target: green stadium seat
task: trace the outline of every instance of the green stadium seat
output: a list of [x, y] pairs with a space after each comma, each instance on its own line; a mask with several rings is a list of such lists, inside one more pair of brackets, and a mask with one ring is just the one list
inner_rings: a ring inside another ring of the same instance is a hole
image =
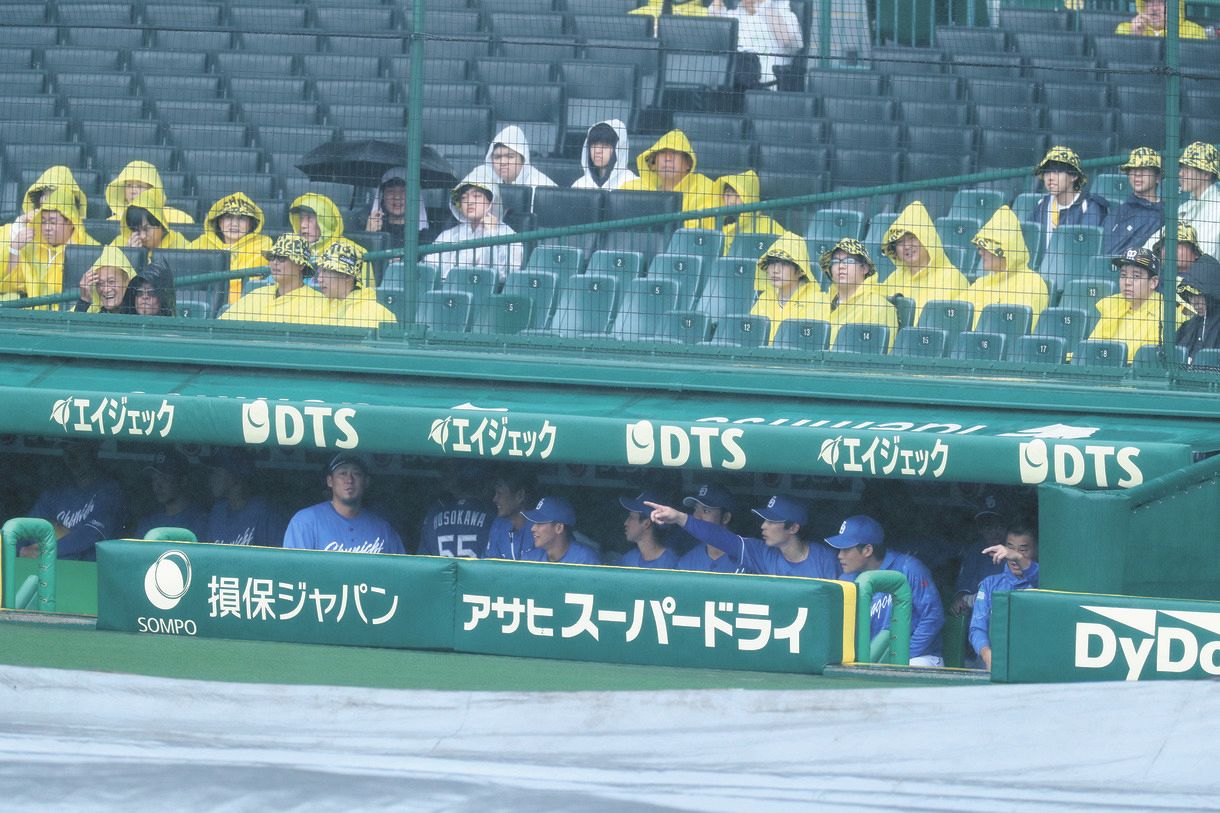
[[1098, 254], [1102, 247], [1103, 233], [1101, 227], [1064, 225], [1057, 228], [1051, 234], [1049, 243], [1038, 269], [1052, 291], [1062, 291], [1071, 280], [1087, 278], [1088, 265], [1090, 258]]
[[770, 320], [764, 316], [741, 314], [728, 314], [718, 319], [712, 338], [700, 343], [709, 346], [751, 348], [768, 346], [770, 331]]
[[207, 52], [176, 51], [164, 49], [146, 48], [130, 52], [129, 67], [132, 72], [138, 75], [148, 74], [205, 73], [208, 69], [209, 56]]
[[213, 304], [208, 295], [194, 292], [182, 292], [176, 294], [176, 315], [184, 318], [197, 319], [211, 319], [213, 312]]
[[870, 355], [883, 355], [887, 353], [889, 341], [889, 327], [877, 324], [849, 323], [840, 327], [831, 347], [832, 351], [838, 353], [848, 353]]
[[[227, 300], [229, 285], [228, 281], [224, 280], [213, 282], [184, 285], [182, 281], [188, 277], [229, 271], [230, 256], [227, 250], [162, 249], [157, 251], [157, 259], [167, 261], [173, 272], [177, 291], [180, 297], [184, 292], [191, 292], [211, 305], [210, 313], [216, 313]], [[177, 227], [185, 234], [187, 228]]]
[[771, 233], [742, 233], [735, 237], [725, 257], [735, 260], [748, 260], [752, 269], [757, 260], [778, 240], [778, 235]]
[[[129, 72], [71, 72], [63, 71], [55, 75], [55, 90], [62, 96], [89, 96], [94, 98], [113, 97], [128, 97], [136, 94], [137, 86], [134, 75]], [[0, 83], [5, 82], [4, 78], [0, 76]]]
[[276, 179], [270, 174], [225, 174], [202, 173], [195, 176], [195, 190], [199, 197], [206, 201], [215, 201], [239, 191], [256, 200], [267, 199], [275, 196], [276, 188]]
[[531, 301], [530, 320], [525, 327], [529, 329], [538, 329], [543, 327], [549, 319], [555, 300], [558, 275], [551, 271], [532, 270], [527, 268], [509, 273], [503, 290], [503, 294], [527, 298]]
[[314, 25], [319, 30], [329, 32], [343, 32], [369, 34], [390, 34], [400, 27], [394, 15], [395, 8], [389, 7], [367, 7], [355, 8], [349, 5], [337, 6], [316, 5], [314, 9]]
[[426, 326], [430, 332], [449, 333], [465, 333], [469, 327], [471, 312], [471, 294], [466, 292], [426, 291], [421, 294], [415, 315], [415, 322]]
[[572, 246], [549, 244], [542, 244], [535, 247], [531, 252], [523, 268], [525, 272], [547, 271], [555, 274], [557, 289], [565, 283], [568, 278], [579, 273], [584, 263], [584, 254], [582, 250]]
[[[309, 94], [309, 80], [296, 77], [264, 77], [232, 76], [227, 79], [228, 94], [234, 99], [242, 103], [293, 102], [304, 101]], [[298, 118], [288, 118], [285, 123], [304, 123]]]
[[805, 233], [811, 261], [817, 269], [814, 276], [821, 277], [820, 268], [817, 268], [818, 258], [843, 238], [860, 239], [863, 230], [864, 216], [861, 211], [833, 208], [816, 211]]
[[70, 133], [70, 122], [66, 119], [37, 119], [25, 121], [12, 121], [5, 124], [3, 130], [3, 139], [5, 143], [22, 144], [66, 143], [72, 140]]
[[[526, 297], [498, 294], [493, 294], [486, 308], [490, 315], [490, 321], [486, 332], [501, 335], [515, 334], [528, 329], [531, 321], [532, 301]], [[472, 327], [472, 332], [477, 332]]]
[[610, 332], [611, 337], [623, 341], [637, 341], [650, 339], [656, 334], [665, 315], [673, 310], [678, 300], [678, 287], [676, 281], [665, 279], [642, 279], [636, 278], [620, 282], [620, 305]]
[[700, 343], [706, 339], [710, 331], [711, 323], [707, 315], [701, 311], [675, 310], [666, 315], [662, 321], [658, 335], [652, 340], [671, 344], [690, 345]]
[[944, 356], [948, 334], [946, 330], [935, 328], [915, 327], [901, 327], [896, 335], [892, 351], [893, 355], [917, 358], [940, 358]]
[[779, 349], [800, 351], [807, 353], [821, 352], [827, 349], [830, 332], [830, 323], [821, 320], [787, 319], [780, 322], [772, 342], [772, 347]]
[[923, 303], [917, 327], [940, 329], [946, 331], [946, 350], [952, 352], [959, 334], [973, 327], [974, 309], [971, 303], [953, 300], [931, 300]]
[[1097, 176], [1091, 183], [1089, 187], [1090, 192], [1106, 199], [1111, 205], [1112, 210], [1122, 203], [1130, 194], [1130, 188], [1126, 175], [1106, 173]]
[[[382, 59], [377, 56], [365, 55], [327, 54], [304, 54], [299, 58], [303, 75], [318, 80], [367, 79], [383, 76]], [[425, 65], [425, 76], [430, 75]]]
[[291, 77], [295, 72], [295, 57], [291, 54], [278, 54], [243, 51], [226, 51], [216, 52], [213, 58], [217, 72], [229, 78], [253, 78], [257, 77], [280, 78]]
[[[317, 35], [301, 33], [265, 33], [273, 31], [278, 32], [292, 27], [280, 18], [282, 11], [286, 10], [295, 13], [292, 7], [281, 7], [266, 10], [274, 13], [275, 20], [261, 32], [256, 32], [243, 24], [237, 36], [239, 48], [250, 52], [297, 55], [321, 51], [321, 40]], [[229, 15], [234, 16], [238, 10], [232, 9]], [[302, 17], [306, 8], [301, 6]]]
[[702, 289], [704, 258], [699, 255], [670, 253], [657, 253], [649, 263], [647, 274], [649, 278], [674, 280], [678, 286], [678, 309], [690, 308]]
[[1022, 364], [1039, 364], [1058, 365], [1063, 363], [1068, 347], [1072, 346], [1063, 337], [1037, 334], [1018, 337], [1008, 354], [1008, 360]]
[[62, 26], [126, 26], [135, 22], [135, 12], [134, 5], [130, 3], [98, 2], [89, 2], [85, 3], [56, 3], [56, 20]]
[[42, 53], [42, 68], [55, 73], [61, 70], [76, 71], [96, 70], [100, 72], [115, 72], [123, 69], [123, 52], [116, 48], [93, 48], [69, 46], [52, 46], [44, 49]]
[[558, 299], [554, 313], [545, 331], [525, 331], [529, 333], [540, 333], [559, 337], [574, 338], [586, 335], [604, 335], [608, 330], [617, 294], [617, 281], [612, 277], [585, 274], [573, 276], [560, 283]]
[[70, 167], [84, 166], [84, 147], [80, 144], [60, 143], [62, 144], [5, 144], [0, 152], [5, 167], [16, 168], [46, 167], [60, 164]]
[[[53, 96], [34, 96], [6, 95], [4, 91], [0, 89], [0, 121], [44, 119], [51, 118], [56, 115], [57, 101]], [[137, 102], [142, 106], [142, 100], [132, 100]]]
[[379, 302], [395, 313], [400, 301], [405, 298], [405, 313], [409, 315], [415, 314], [423, 293], [434, 289], [438, 274], [436, 266], [423, 263], [418, 264], [416, 276], [408, 280], [404, 270], [404, 263], [394, 262], [388, 266], [377, 289], [377, 297]]
[[170, 28], [152, 30], [153, 46], [165, 50], [179, 50], [187, 52], [200, 52], [219, 53], [229, 51], [233, 46], [233, 35], [228, 31], [190, 30]]
[[705, 263], [704, 286], [694, 307], [708, 315], [710, 321], [715, 323], [727, 315], [745, 313], [749, 311], [755, 301], [755, 263], [747, 260], [725, 257], [714, 259], [708, 267]]
[[464, 292], [470, 295], [471, 316], [469, 329], [473, 332], [484, 333], [491, 331], [492, 318], [489, 306], [490, 298], [495, 290], [497, 279], [497, 272], [493, 269], [479, 267], [459, 266], [451, 269], [448, 275], [439, 285], [439, 290], [448, 293]]
[[156, 99], [189, 100], [197, 99], [201, 100], [220, 99], [223, 95], [222, 78], [218, 76], [204, 75], [185, 75], [151, 74], [142, 77], [141, 85], [146, 96]]
[[1162, 347], [1158, 345], [1141, 345], [1136, 351], [1132, 360], [1132, 366], [1137, 374], [1163, 374], [1166, 364], [1187, 365], [1187, 352], [1185, 347], [1179, 346], [1174, 346], [1171, 353], [1165, 354]]
[[1029, 334], [1033, 319], [1031, 307], [1026, 305], [992, 304], [984, 307], [978, 320], [977, 331], [998, 333], [1005, 336], [1007, 346], [1014, 344], [1018, 336]]
[[173, 3], [159, 2], [145, 4], [143, 10], [143, 22], [146, 27], [154, 29], [176, 28], [187, 29], [213, 30], [222, 28], [223, 5], [208, 3]]
[[188, 148], [180, 151], [182, 169], [196, 173], [206, 171], [210, 168], [220, 166], [232, 172], [253, 174], [262, 171], [261, 151], [253, 148], [240, 149], [232, 148]]
[[61, 31], [65, 33], [65, 43], [85, 47], [110, 47], [136, 51], [145, 45], [145, 31], [136, 27], [109, 27], [97, 25], [97, 20], [93, 22], [61, 27]]
[[955, 194], [949, 211], [948, 218], [953, 219], [969, 219], [985, 224], [999, 207], [1005, 204], [1004, 195], [996, 189], [959, 189]]
[[[293, 102], [276, 101], [272, 102], [255, 102], [247, 101], [241, 103], [239, 118], [249, 124], [260, 128], [264, 126], [295, 127], [314, 127], [321, 126], [322, 107], [318, 103], [309, 101]], [[300, 151], [302, 155], [314, 146], [323, 142], [310, 143]]]
[[1190, 365], [1191, 369], [1202, 369], [1208, 372], [1220, 372], [1220, 349], [1216, 348], [1206, 348], [1198, 352], [1191, 361]]
[[1097, 340], [1086, 339], [1078, 343], [1074, 349], [1071, 362], [1072, 366], [1102, 367], [1107, 368], [1122, 367], [1127, 364], [1128, 349], [1126, 343], [1119, 341]]
[[53, 27], [38, 25], [7, 25], [0, 28], [0, 45], [26, 47], [36, 47], [55, 46], [58, 41], [58, 31]]
[[957, 360], [980, 361], [995, 361], [1003, 358], [1007, 337], [1003, 333], [984, 331], [965, 331], [958, 335], [950, 357]]
[[1045, 309], [1040, 315], [1032, 334], [1041, 337], [1058, 337], [1063, 339], [1067, 348], [1072, 348], [1087, 335], [1092, 326], [1090, 312], [1097, 313], [1094, 309], [1085, 310], [1077, 308], [1060, 306]]
[[171, 124], [166, 127], [166, 134], [170, 142], [181, 148], [244, 148], [249, 145], [250, 137], [246, 125], [237, 123], [194, 123], [189, 125], [183, 124]]
[[395, 102], [394, 84], [380, 79], [319, 79], [314, 81], [315, 97], [324, 104], [337, 103], [349, 104], [354, 103], [387, 104]]
[[[641, 252], [629, 251], [598, 250], [591, 255], [585, 273], [590, 274], [599, 274], [613, 277], [618, 280], [620, 294], [625, 293], [627, 284], [631, 281], [642, 276], [645, 267], [644, 256]], [[672, 304], [662, 310], [668, 311], [673, 309], [676, 305]]]
[[235, 104], [229, 100], [171, 100], [163, 99], [153, 103], [155, 119], [166, 125], [226, 124], [235, 119]]
[[685, 228], [677, 228], [671, 236], [666, 248], [666, 253], [682, 255], [697, 255], [709, 260], [718, 259], [723, 253], [724, 236], [722, 231]]

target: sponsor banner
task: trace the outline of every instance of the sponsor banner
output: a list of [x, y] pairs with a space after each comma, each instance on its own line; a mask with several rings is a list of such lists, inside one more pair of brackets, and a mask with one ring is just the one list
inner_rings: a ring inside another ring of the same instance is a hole
[[[1192, 447], [1185, 439], [1143, 431], [1141, 444], [1112, 440], [1123, 433], [1060, 423], [1014, 426], [1010, 415], [1001, 426], [970, 422], [971, 414], [947, 409], [944, 421], [731, 416], [711, 414], [706, 405], [692, 404], [689, 418], [672, 419], [673, 405], [639, 398], [629, 406], [583, 394], [553, 398], [538, 390], [533, 397], [454, 403], [461, 385], [437, 392], [420, 387], [398, 389], [400, 402], [371, 404], [174, 395], [67, 393], [15, 390], [2, 431], [182, 443], [279, 447], [602, 465], [700, 469], [711, 471], [768, 471], [831, 477], [904, 478], [1034, 485], [1056, 484], [1088, 488], [1129, 488], [1191, 463]], [[538, 408], [549, 400], [556, 404], [553, 413]]]
[[993, 649], [993, 679], [1002, 682], [1057, 682], [1201, 679], [1220, 677], [1220, 602], [1132, 597], [1034, 590], [995, 594], [991, 630]]
[[239, 639], [402, 648], [451, 649], [451, 629], [453, 560], [428, 558], [183, 543], [118, 540], [98, 544], [98, 628], [121, 631]]
[[841, 583], [815, 580], [600, 567], [555, 567], [544, 563], [463, 562], [458, 571], [454, 634], [456, 649], [466, 652], [656, 665], [820, 674], [827, 664], [842, 660], [843, 593]]
[[605, 662], [820, 674], [828, 663], [841, 663], [845, 637], [843, 583], [817, 580], [427, 557], [336, 553], [198, 544], [116, 540], [98, 544], [98, 628], [136, 633], [437, 650]]

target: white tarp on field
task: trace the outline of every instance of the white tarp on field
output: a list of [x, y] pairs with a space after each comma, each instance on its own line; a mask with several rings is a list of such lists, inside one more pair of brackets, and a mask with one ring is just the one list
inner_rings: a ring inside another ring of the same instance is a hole
[[829, 690], [798, 692], [744, 690], [594, 693], [463, 693], [214, 683], [0, 666], [0, 803], [5, 811], [53, 810], [255, 810], [615, 811], [624, 810], [772, 811], [845, 810], [1195, 810], [1220, 808], [1220, 773], [1215, 734], [1220, 720], [1220, 686], [1216, 682]]

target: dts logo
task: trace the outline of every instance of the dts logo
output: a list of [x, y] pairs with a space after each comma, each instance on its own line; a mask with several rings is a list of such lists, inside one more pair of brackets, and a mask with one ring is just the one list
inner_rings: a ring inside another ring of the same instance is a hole
[[742, 469], [746, 463], [746, 454], [738, 443], [745, 431], [740, 428], [722, 428], [718, 426], [699, 426], [688, 428], [662, 424], [654, 428], [652, 421], [644, 420], [626, 425], [626, 454], [628, 465], [650, 465], [659, 454], [662, 466], [677, 467], [686, 465], [691, 458], [692, 448], [697, 452], [699, 465], [704, 468]]
[[1019, 444], [1019, 465], [1022, 484], [1040, 484], [1048, 481], [1072, 487], [1088, 480], [1087, 485], [1095, 483], [1098, 488], [1110, 487], [1110, 474], [1119, 475], [1115, 483], [1118, 488], [1129, 488], [1144, 483], [1143, 473], [1134, 461], [1141, 451], [1136, 447], [1116, 447], [1105, 445], [1086, 445], [1081, 449], [1068, 444], [1055, 444], [1049, 447], [1045, 440], [1037, 439]]
[[307, 430], [311, 430], [313, 445], [320, 450], [328, 448], [351, 449], [358, 447], [359, 435], [350, 421], [356, 414], [356, 410], [349, 407], [336, 409], [326, 406], [309, 406], [299, 409], [290, 405], [276, 403], [273, 408], [265, 398], [242, 404], [242, 427], [244, 442], [251, 445], [263, 444], [270, 439], [273, 429], [276, 442], [281, 446], [297, 446], [304, 440]]

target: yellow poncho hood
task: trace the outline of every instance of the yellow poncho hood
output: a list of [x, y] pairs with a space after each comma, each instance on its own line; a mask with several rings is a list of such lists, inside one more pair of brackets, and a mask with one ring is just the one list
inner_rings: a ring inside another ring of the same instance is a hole
[[638, 176], [651, 189], [658, 188], [659, 180], [656, 172], [650, 164], [657, 153], [664, 150], [671, 150], [683, 153], [689, 157], [691, 164], [689, 177], [697, 172], [697, 156], [687, 136], [680, 130], [675, 129], [664, 134], [647, 150], [638, 155], [636, 160]]
[[77, 215], [73, 222], [79, 224], [87, 215], [87, 197], [77, 182], [69, 167], [60, 165], [47, 168], [32, 185], [27, 189], [22, 201], [22, 211], [26, 213], [34, 211], [37, 207], [34, 201], [36, 196], [41, 200], [52, 191], [61, 188], [70, 190], [77, 209]]
[[908, 233], [913, 234], [920, 242], [929, 255], [928, 268], [956, 268], [948, 258], [934, 223], [925, 206], [918, 200], [908, 205], [885, 233], [882, 243], [882, 252], [897, 265], [906, 267], [897, 257], [894, 244]]
[[[109, 245], [104, 247], [98, 257], [88, 270], [93, 271], [100, 268], [111, 267], [119, 269], [125, 276], [129, 284], [136, 275], [136, 271], [123, 251], [115, 245]], [[97, 313], [102, 311], [100, 291], [95, 283], [91, 288], [91, 298], [88, 313]]]
[[[165, 233], [160, 246], [161, 249], [176, 249], [189, 247], [189, 242], [178, 232], [172, 229], [168, 218], [170, 209], [166, 205], [164, 191], [155, 187], [143, 191], [139, 196], [132, 200], [128, 206], [142, 208], [148, 211], [150, 215], [163, 225]], [[124, 217], [120, 222], [120, 233], [111, 244], [123, 246], [128, 245], [132, 231], [126, 223], [126, 208], [124, 208]]]
[[1012, 209], [1005, 205], [1000, 207], [972, 239], [972, 244], [1006, 260], [1006, 272], [1016, 272], [1029, 271], [1029, 253], [1021, 229], [1019, 221]]
[[[354, 248], [362, 258], [366, 252], [364, 248], [344, 237], [344, 222], [338, 206], [326, 196], [316, 193], [305, 193], [292, 201], [289, 211], [290, 224], [294, 233], [300, 234], [300, 215], [299, 208], [306, 208], [314, 212], [318, 223], [320, 234], [319, 239], [310, 246], [315, 255], [320, 255], [337, 242], [343, 242]], [[364, 261], [361, 282], [365, 287], [371, 287], [375, 285], [370, 264]]]
[[769, 261], [775, 259], [789, 262], [796, 266], [801, 276], [809, 283], [814, 283], [815, 279], [811, 271], [811, 266], [807, 246], [804, 239], [792, 233], [786, 233], [778, 238], [774, 244], [758, 259], [756, 266], [756, 274], [763, 279], [767, 279], [766, 267]]
[[130, 181], [143, 183], [160, 192], [162, 201], [163, 217], [158, 217], [164, 225], [187, 223], [193, 223], [194, 219], [185, 212], [165, 205], [166, 193], [162, 179], [156, 167], [149, 162], [138, 160], [128, 163], [115, 179], [108, 184], [105, 193], [105, 197], [112, 213], [110, 219], [122, 220], [128, 204], [126, 199], [125, 184]]

